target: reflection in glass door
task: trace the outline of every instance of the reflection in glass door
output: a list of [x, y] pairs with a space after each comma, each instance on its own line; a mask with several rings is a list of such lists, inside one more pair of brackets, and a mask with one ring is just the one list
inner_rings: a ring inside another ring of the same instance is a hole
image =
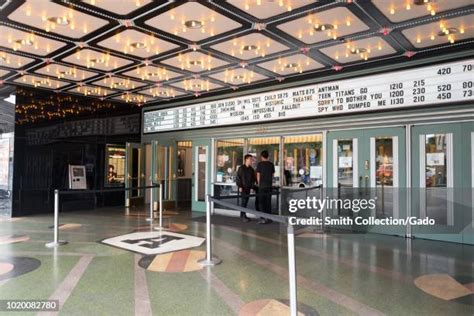
[[206, 195], [210, 193], [210, 170], [212, 142], [209, 138], [205, 140], [193, 140], [193, 164], [192, 168], [193, 172], [192, 183], [192, 211], [206, 211]]
[[[127, 143], [126, 148], [126, 175], [125, 188], [136, 188], [145, 186], [145, 150], [144, 145], [135, 143]], [[134, 189], [130, 190], [126, 190], [125, 195], [125, 203], [126, 207], [144, 204], [145, 190], [143, 189]]]
[[280, 186], [280, 166], [279, 159], [280, 149], [279, 151], [280, 143], [280, 137], [267, 137], [263, 138], [251, 138], [247, 140], [247, 149], [246, 153], [250, 154], [255, 158], [252, 162], [252, 167], [256, 170], [257, 165], [260, 160], [261, 152], [264, 150], [268, 151], [269, 155], [269, 159], [275, 166], [275, 172], [273, 180], [273, 186]]
[[452, 190], [447, 189], [453, 187], [452, 171], [452, 133], [444, 134], [430, 134], [420, 135], [420, 188], [425, 188], [420, 191], [420, 217], [423, 218], [429, 217], [434, 219], [440, 225], [453, 225], [454, 216], [453, 215], [453, 200], [451, 194]]
[[375, 191], [373, 192], [378, 198], [376, 201], [376, 210], [371, 214], [379, 218], [386, 218], [390, 217], [399, 218], [399, 171], [398, 136], [392, 137], [370, 137], [370, 165], [372, 166], [370, 174], [370, 187]]

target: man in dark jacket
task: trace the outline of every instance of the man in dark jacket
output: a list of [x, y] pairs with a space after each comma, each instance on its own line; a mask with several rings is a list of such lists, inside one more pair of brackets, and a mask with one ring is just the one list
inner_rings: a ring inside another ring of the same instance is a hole
[[[253, 156], [247, 153], [244, 158], [244, 165], [240, 166], [237, 172], [236, 183], [239, 189], [241, 197], [241, 206], [245, 208], [247, 207], [251, 190], [255, 186], [256, 180], [256, 175], [254, 170], [251, 165]], [[243, 222], [248, 222], [251, 220], [245, 215], [247, 214], [241, 211], [240, 217]]]
[[[273, 163], [269, 159], [269, 152], [265, 150], [261, 152], [261, 161], [258, 163], [256, 171], [257, 173], [257, 180], [260, 204], [260, 208], [261, 212], [271, 214], [271, 207], [272, 195], [273, 177], [275, 172], [275, 168]], [[271, 220], [262, 217], [258, 222], [258, 224], [267, 224], [271, 222]]]

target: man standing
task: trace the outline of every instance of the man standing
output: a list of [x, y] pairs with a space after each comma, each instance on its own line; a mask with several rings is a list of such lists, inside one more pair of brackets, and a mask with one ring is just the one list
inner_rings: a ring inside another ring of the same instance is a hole
[[[242, 202], [240, 206], [246, 208], [248, 204], [249, 199], [249, 195], [256, 182], [256, 178], [255, 171], [251, 166], [253, 155], [247, 154], [244, 158], [244, 165], [240, 166], [237, 172], [236, 181], [239, 191], [241, 195], [241, 200]], [[240, 212], [240, 217], [243, 222], [249, 222], [250, 220], [244, 212]]]
[[[271, 213], [271, 209], [273, 177], [275, 172], [275, 168], [273, 163], [269, 161], [269, 152], [265, 150], [261, 152], [261, 161], [258, 163], [256, 171], [257, 171], [257, 180], [260, 204], [260, 209], [262, 212], [270, 214]], [[266, 224], [272, 221], [268, 219], [262, 218], [258, 222], [258, 224]]]

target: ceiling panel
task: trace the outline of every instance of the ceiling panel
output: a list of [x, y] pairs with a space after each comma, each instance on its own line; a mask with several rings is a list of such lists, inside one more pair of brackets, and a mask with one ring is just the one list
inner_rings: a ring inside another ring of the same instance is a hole
[[117, 57], [108, 53], [101, 52], [90, 49], [83, 49], [77, 51], [70, 55], [62, 59], [64, 62], [68, 62], [72, 64], [78, 65], [83, 67], [96, 69], [104, 71], [112, 71], [127, 65], [131, 65], [133, 62], [129, 60], [123, 58]]
[[42, 77], [34, 75], [30, 75], [28, 74], [20, 77], [14, 80], [16, 82], [21, 84], [28, 85], [40, 88], [52, 89], [56, 89], [64, 87], [68, 85], [69, 85], [69, 83], [64, 81], [57, 80], [55, 79]]
[[81, 94], [85, 96], [102, 97], [106, 97], [110, 95], [115, 93], [115, 91], [102, 87], [93, 86], [89, 85], [85, 85], [81, 86], [78, 86], [75, 88], [67, 90], [72, 93], [79, 94]]
[[162, 63], [178, 68], [182, 70], [190, 71], [194, 73], [205, 71], [228, 64], [227, 62], [220, 59], [216, 58], [209, 54], [207, 55], [203, 53], [196, 51], [186, 53], [182, 54], [178, 54], [177, 56], [161, 61]]
[[264, 57], [267, 55], [288, 50], [288, 47], [260, 33], [253, 33], [239, 37], [212, 46], [210, 48], [243, 60], [247, 60], [259, 57]]
[[190, 41], [197, 42], [216, 35], [241, 27], [241, 24], [197, 2], [187, 2], [179, 6], [150, 19], [144, 23], [158, 29], [163, 30]]
[[151, 35], [131, 29], [127, 29], [110, 37], [98, 43], [99, 46], [117, 51], [127, 55], [132, 55], [136, 57], [148, 58], [152, 56], [160, 54], [179, 47], [179, 46]]
[[130, 90], [142, 87], [146, 85], [146, 83], [139, 81], [138, 81], [131, 79], [113, 76], [111, 77], [106, 77], [102, 79], [92, 82], [92, 84], [99, 86], [106, 87], [110, 89], [125, 90]]
[[149, 88], [139, 91], [142, 94], [144, 94], [152, 96], [156, 98], [173, 98], [177, 96], [181, 96], [186, 94], [182, 92], [170, 87], [151, 87], [153, 88]]
[[415, 0], [411, 1], [403, 0], [373, 0], [374, 5], [392, 22], [400, 22], [420, 17], [439, 14], [440, 12], [471, 5], [473, 4], [472, 0]]
[[337, 39], [344, 36], [357, 33], [368, 30], [369, 28], [363, 21], [358, 18], [348, 9], [344, 7], [337, 7], [332, 9], [310, 14], [301, 18], [284, 23], [278, 26], [278, 28], [303, 42], [307, 44], [312, 44], [333, 39]]
[[279, 15], [286, 12], [290, 12], [295, 9], [316, 2], [313, 0], [228, 0], [228, 2], [234, 6], [259, 19], [267, 19], [273, 16]]
[[171, 71], [165, 68], [152, 65], [145, 65], [137, 67], [138, 68], [123, 73], [123, 75], [140, 79], [145, 80], [157, 82], [166, 81], [177, 77], [182, 76], [181, 74]]
[[170, 84], [173, 86], [178, 87], [186, 91], [197, 92], [209, 91], [215, 89], [222, 87], [222, 86], [214, 83], [207, 80], [201, 79], [188, 79], [176, 83]]
[[15, 51], [21, 51], [40, 56], [45, 56], [67, 45], [62, 42], [37, 35], [32, 32], [27, 32], [1, 25], [0, 24], [0, 46], [6, 47], [11, 49]]
[[220, 72], [210, 75], [210, 77], [214, 78], [223, 82], [233, 85], [249, 84], [254, 82], [263, 80], [268, 78], [268, 77], [250, 70], [243, 68], [238, 68], [234, 69], [227, 69], [224, 71]]
[[4, 77], [6, 75], [10, 73], [10, 72], [6, 70], [0, 69], [0, 77]]
[[277, 58], [269, 61], [258, 64], [258, 66], [278, 74], [279, 75], [288, 75], [306, 72], [306, 71], [323, 68], [325, 66], [306, 55], [302, 54], [296, 54], [291, 56], [281, 57]]
[[120, 0], [120, 5], [117, 4], [118, 0], [83, 0], [82, 2], [95, 6], [106, 11], [111, 12], [118, 15], [127, 15], [139, 9], [143, 6], [148, 4], [152, 2], [152, 0]]
[[372, 37], [364, 39], [345, 43], [321, 49], [320, 51], [339, 63], [346, 63], [358, 61], [362, 61], [396, 53], [395, 49], [392, 47], [384, 40], [380, 37]]
[[474, 14], [446, 20], [443, 19], [432, 23], [420, 25], [403, 30], [402, 33], [411, 43], [411, 44], [417, 48], [421, 48], [443, 44], [452, 43], [471, 37], [474, 31]]
[[56, 64], [50, 64], [36, 70], [35, 69], [35, 73], [56, 77], [59, 79], [66, 79], [74, 81], [82, 81], [98, 75], [98, 73], [81, 69], [74, 67], [64, 65]]
[[34, 27], [44, 31], [53, 33], [72, 38], [81, 38], [98, 29], [108, 24], [108, 21], [74, 10], [69, 6], [62, 5], [43, 0], [28, 0], [7, 17], [14, 21]]
[[35, 61], [34, 59], [22, 56], [9, 53], [8, 52], [0, 51], [0, 66], [16, 69], [20, 68]]

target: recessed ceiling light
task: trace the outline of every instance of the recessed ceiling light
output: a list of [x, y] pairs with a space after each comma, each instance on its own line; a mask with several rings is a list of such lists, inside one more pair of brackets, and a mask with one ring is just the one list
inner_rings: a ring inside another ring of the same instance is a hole
[[36, 80], [34, 83], [38, 85], [47, 84], [47, 81], [45, 80]]
[[67, 18], [63, 17], [51, 17], [47, 19], [50, 22], [61, 26], [65, 26], [69, 25], [70, 21]]
[[314, 30], [318, 32], [321, 32], [334, 29], [334, 25], [330, 24], [317, 24], [313, 26]]
[[189, 64], [193, 66], [201, 65], [203, 63], [199, 60], [192, 60], [188, 62], [190, 63]]
[[105, 59], [101, 58], [93, 58], [89, 60], [91, 61], [89, 62], [97, 64], [101, 64], [105, 63]]
[[15, 43], [26, 46], [31, 46], [33, 45], [33, 41], [29, 39], [18, 39], [20, 40], [16, 40]]
[[235, 75], [233, 78], [236, 80], [243, 80], [244, 78], [244, 76], [242, 75]]
[[63, 76], [67, 75], [71, 75], [74, 73], [71, 71], [61, 71], [60, 70], [59, 75]]
[[146, 43], [140, 42], [134, 42], [136, 43], [131, 43], [130, 46], [137, 49], [142, 49], [147, 47]]
[[0, 60], [4, 61], [8, 61], [7, 60], [6, 56], [0, 56]]
[[414, 5], [424, 5], [430, 2], [432, 2], [432, 0], [415, 0], [413, 1]]
[[200, 88], [203, 86], [201, 84], [197, 83], [193, 84], [192, 83], [192, 88]]
[[151, 77], [155, 77], [161, 75], [159, 73], [155, 72], [151, 72], [147, 73], [147, 76]]
[[298, 64], [296, 63], [289, 63], [285, 65], [285, 68], [292, 69], [298, 67]]
[[363, 48], [354, 48], [352, 49], [351, 50], [351, 54], [358, 54], [367, 52], [367, 49]]
[[459, 32], [460, 31], [456, 28], [452, 27], [450, 28], [445, 28], [437, 34], [439, 35], [437, 36], [443, 37], [441, 36], [446, 36], [451, 34], [455, 34]]
[[241, 48], [245, 51], [249, 51], [256, 50], [258, 47], [255, 45], [246, 45]]
[[203, 22], [196, 20], [189, 20], [185, 22], [184, 21], [184, 26], [189, 29], [199, 29], [203, 27]]

